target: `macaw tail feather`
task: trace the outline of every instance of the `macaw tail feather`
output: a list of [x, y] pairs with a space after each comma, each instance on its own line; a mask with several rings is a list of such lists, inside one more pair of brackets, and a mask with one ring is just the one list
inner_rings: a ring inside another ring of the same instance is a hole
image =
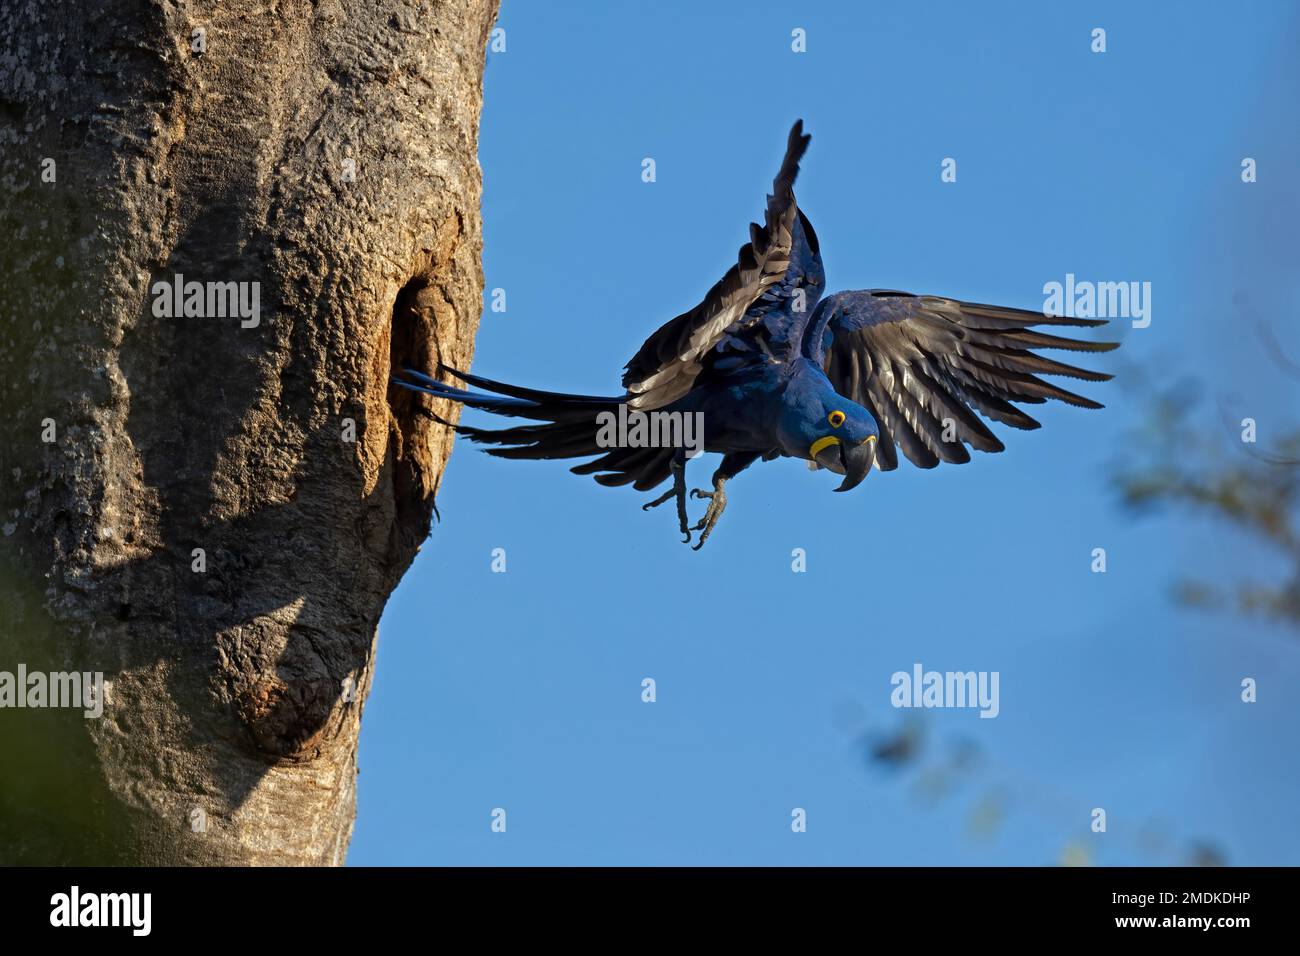
[[527, 419], [539, 423], [499, 429], [487, 429], [452, 423], [428, 409], [428, 415], [475, 443], [496, 446], [485, 449], [489, 455], [513, 459], [536, 459], [595, 458], [570, 469], [577, 474], [592, 474], [598, 483], [608, 486], [631, 485], [644, 492], [668, 479], [674, 449], [659, 447], [605, 447], [598, 441], [601, 430], [598, 418], [603, 412], [618, 416], [619, 406], [626, 403], [627, 397], [602, 397], [549, 392], [505, 384], [441, 365], [438, 369], [481, 391], [471, 391], [456, 387], [409, 368], [391, 380], [397, 386], [498, 415]]

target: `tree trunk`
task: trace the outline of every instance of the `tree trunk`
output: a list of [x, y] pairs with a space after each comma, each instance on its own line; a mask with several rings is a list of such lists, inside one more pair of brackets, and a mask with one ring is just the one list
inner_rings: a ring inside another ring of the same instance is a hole
[[0, 863], [341, 864], [354, 821], [357, 738], [383, 604], [428, 532], [433, 500], [453, 436], [387, 384], [393, 365], [469, 364], [481, 303], [478, 130], [485, 51], [498, 0], [370, 0], [40, 3], [0, 0], [0, 493], [0, 670], [103, 672], [110, 686], [101, 718], [73, 709], [0, 709]]

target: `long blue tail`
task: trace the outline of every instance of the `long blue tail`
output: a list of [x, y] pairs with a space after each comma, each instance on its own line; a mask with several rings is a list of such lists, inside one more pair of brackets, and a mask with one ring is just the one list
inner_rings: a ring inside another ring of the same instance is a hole
[[627, 397], [602, 397], [549, 392], [505, 384], [441, 365], [438, 370], [484, 392], [475, 392], [456, 387], [409, 368], [392, 377], [393, 385], [502, 416], [528, 419], [542, 424], [516, 426], [502, 429], [487, 429], [452, 424], [429, 409], [429, 415], [476, 443], [497, 446], [485, 449], [492, 456], [514, 459], [553, 459], [597, 457], [570, 470], [577, 474], [593, 474], [597, 482], [607, 486], [631, 484], [638, 490], [647, 491], [669, 478], [673, 448], [603, 448], [597, 442], [599, 427], [597, 416], [604, 412], [616, 414]]

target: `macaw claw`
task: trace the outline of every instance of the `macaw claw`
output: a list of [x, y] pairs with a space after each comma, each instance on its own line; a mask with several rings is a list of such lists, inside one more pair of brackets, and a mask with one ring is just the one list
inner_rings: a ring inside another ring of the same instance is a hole
[[696, 488], [692, 492], [693, 497], [709, 499], [709, 504], [704, 516], [693, 529], [701, 532], [699, 540], [692, 548], [696, 551], [700, 550], [716, 525], [726, 507], [727, 500], [724, 489], [726, 479], [718, 475], [714, 476], [714, 492], [706, 492]]
[[675, 489], [671, 489], [663, 495], [649, 502], [642, 505], [642, 511], [648, 511], [664, 503], [672, 498], [675, 493]]

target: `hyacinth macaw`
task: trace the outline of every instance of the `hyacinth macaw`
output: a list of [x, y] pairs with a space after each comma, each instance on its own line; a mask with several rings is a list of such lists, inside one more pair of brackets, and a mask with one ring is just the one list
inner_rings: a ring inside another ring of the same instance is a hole
[[[1040, 425], [1016, 405], [1054, 399], [1087, 409], [1103, 406], [1038, 378], [1042, 373], [1098, 382], [1112, 378], [1035, 354], [1033, 348], [1105, 352], [1118, 344], [1082, 341], [1036, 331], [1036, 326], [1097, 326], [1104, 322], [883, 290], [847, 291], [824, 296], [825, 278], [816, 233], [794, 198], [793, 185], [809, 140], [800, 121], [793, 126], [762, 225], [753, 224], [736, 262], [698, 305], [655, 330], [625, 367], [622, 396], [602, 397], [547, 392], [505, 384], [443, 366], [438, 370], [479, 391], [467, 391], [408, 368], [395, 384], [473, 408], [539, 423], [496, 429], [456, 426], [457, 433], [491, 446], [490, 455], [519, 459], [594, 458], [571, 469], [609, 486], [630, 484], [645, 492], [672, 478], [672, 488], [643, 506], [646, 510], [673, 499], [685, 543], [699, 530], [697, 549], [704, 544], [726, 506], [725, 483], [756, 461], [793, 456], [844, 477], [836, 492], [854, 489], [872, 470], [890, 471], [898, 466], [897, 448], [919, 468], [970, 461], [968, 448], [1000, 453], [1005, 447], [975, 412], [1022, 430]], [[620, 411], [702, 413], [704, 450], [723, 454], [709, 490], [691, 494], [710, 500], [703, 518], [692, 527], [687, 516], [686, 447], [613, 446], [598, 440], [601, 424]]]

